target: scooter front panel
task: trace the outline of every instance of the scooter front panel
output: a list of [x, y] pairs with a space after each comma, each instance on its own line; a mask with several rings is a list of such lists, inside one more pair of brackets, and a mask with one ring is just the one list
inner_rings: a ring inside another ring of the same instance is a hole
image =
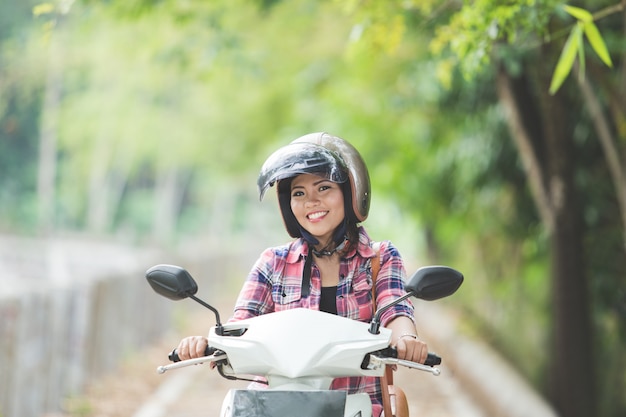
[[247, 390], [230, 390], [223, 403], [221, 417], [273, 417], [282, 416], [287, 417], [291, 416], [306, 417], [345, 417], [347, 393], [343, 391], [324, 390], [320, 391], [284, 391], [262, 390]]

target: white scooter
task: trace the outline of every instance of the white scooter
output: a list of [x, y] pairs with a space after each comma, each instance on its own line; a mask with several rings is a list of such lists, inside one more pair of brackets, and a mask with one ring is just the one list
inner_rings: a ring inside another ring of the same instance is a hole
[[204, 357], [179, 362], [175, 350], [168, 358], [176, 363], [158, 367], [157, 372], [163, 373], [169, 370], [196, 364], [214, 362], [221, 375], [232, 380], [261, 381], [268, 389], [244, 389], [230, 390], [222, 404], [220, 417], [272, 417], [283, 416], [314, 417], [372, 417], [372, 403], [366, 393], [354, 394], [329, 389], [333, 378], [353, 376], [383, 376], [386, 365], [399, 365], [439, 375], [440, 370], [434, 366], [442, 361], [437, 355], [430, 354], [425, 364], [397, 359], [395, 349], [390, 346], [391, 331], [380, 326], [380, 317], [385, 310], [411, 296], [425, 300], [434, 300], [453, 294], [463, 282], [463, 275], [450, 267], [434, 266], [419, 268], [407, 282], [405, 296], [379, 309], [369, 324], [318, 311], [301, 308], [272, 313], [232, 323], [222, 324], [217, 310], [195, 296], [198, 286], [187, 270], [171, 265], [156, 265], [146, 272], [147, 281], [157, 293], [173, 300], [191, 298], [214, 312], [217, 324], [208, 334], [209, 346]]

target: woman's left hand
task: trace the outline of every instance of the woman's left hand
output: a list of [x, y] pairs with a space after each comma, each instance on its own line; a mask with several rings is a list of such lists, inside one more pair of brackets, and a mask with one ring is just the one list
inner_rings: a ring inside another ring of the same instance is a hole
[[412, 335], [403, 335], [397, 341], [396, 346], [398, 358], [415, 362], [421, 363], [423, 364], [426, 360], [428, 353], [428, 347], [426, 343], [418, 338], [414, 338]]

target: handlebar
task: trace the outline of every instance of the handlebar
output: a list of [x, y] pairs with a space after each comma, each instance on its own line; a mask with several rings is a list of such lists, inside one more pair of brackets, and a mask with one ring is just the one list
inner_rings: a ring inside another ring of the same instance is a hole
[[[424, 364], [400, 359], [397, 358], [397, 349], [390, 345], [389, 347], [367, 355], [363, 360], [361, 367], [363, 369], [374, 369], [386, 365], [399, 365], [428, 372], [436, 376], [440, 374], [440, 369], [433, 367], [442, 363], [442, 358], [435, 353], [429, 352]], [[184, 361], [186, 364], [178, 364], [181, 360], [175, 348], [168, 356], [168, 359], [175, 363], [157, 368], [159, 373], [182, 366], [206, 362], [215, 362], [226, 359], [226, 355], [218, 349], [208, 346], [204, 350], [204, 357]]]
[[429, 352], [426, 360], [423, 364], [397, 358], [397, 349], [391, 346], [387, 348], [367, 355], [364, 359], [361, 366], [362, 369], [374, 369], [384, 365], [399, 365], [432, 373], [432, 374], [436, 376], [440, 374], [440, 370], [433, 367], [441, 364], [442, 360], [436, 353]]
[[441, 357], [440, 357], [434, 353], [429, 352], [426, 360], [424, 364], [424, 365], [432, 367], [438, 365], [440, 365], [442, 361]]
[[[442, 364], [442, 358], [433, 352], [429, 352], [425, 361], [424, 365], [432, 367]], [[397, 358], [397, 349], [391, 345], [390, 347], [374, 353], [375, 354], [381, 356], [379, 357]]]
[[370, 368], [377, 368], [381, 366], [392, 365], [400, 365], [406, 367], [423, 371], [428, 372], [436, 376], [440, 375], [441, 372], [439, 368], [434, 367], [425, 365], [420, 363], [394, 358], [381, 358], [374, 355], [370, 355]]
[[[442, 358], [435, 353], [429, 352], [425, 361], [424, 365], [431, 367], [439, 365], [442, 363]], [[391, 358], [397, 358], [397, 349], [391, 346], [376, 353]], [[182, 360], [179, 357], [176, 349], [173, 349], [171, 353], [168, 355], [168, 359], [172, 362], [178, 362]], [[204, 357], [209, 356], [215, 353], [218, 349], [208, 346], [204, 350]]]
[[214, 354], [203, 357], [181, 361], [176, 362], [168, 365], [160, 366], [157, 368], [157, 372], [160, 374], [164, 373], [169, 370], [184, 367], [191, 365], [201, 364], [207, 362], [217, 362], [226, 359], [226, 353], [216, 350]]
[[[178, 355], [176, 348], [172, 350], [172, 352], [168, 355], [168, 359], [172, 362], [180, 362], [181, 360], [179, 356]], [[213, 355], [218, 349], [208, 346], [205, 349], [204, 354], [205, 358], [207, 356]]]

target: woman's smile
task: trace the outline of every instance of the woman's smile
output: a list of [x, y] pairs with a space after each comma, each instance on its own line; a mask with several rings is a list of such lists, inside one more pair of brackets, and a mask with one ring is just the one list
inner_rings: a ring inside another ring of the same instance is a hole
[[309, 220], [314, 222], [317, 221], [321, 220], [322, 218], [328, 214], [328, 211], [317, 211], [307, 215], [307, 217]]

